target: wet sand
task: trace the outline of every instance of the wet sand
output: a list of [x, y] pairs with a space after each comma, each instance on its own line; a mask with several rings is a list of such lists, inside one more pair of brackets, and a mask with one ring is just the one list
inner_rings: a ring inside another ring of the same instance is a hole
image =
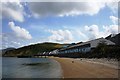
[[54, 57], [56, 58], [52, 58], [59, 62], [63, 71], [63, 77], [66, 78], [118, 78], [118, 69], [109, 67], [104, 65], [92, 63], [91, 62], [87, 62], [83, 60], [78, 60], [70, 58], [60, 58]]

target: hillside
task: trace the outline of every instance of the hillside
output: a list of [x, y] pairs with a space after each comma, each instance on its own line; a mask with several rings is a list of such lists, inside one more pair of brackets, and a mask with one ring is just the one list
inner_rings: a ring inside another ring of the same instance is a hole
[[39, 53], [47, 52], [57, 49], [61, 48], [66, 45], [68, 44], [61, 44], [55, 43], [51, 43], [45, 42], [47, 43], [40, 43], [32, 45], [26, 46], [13, 50], [6, 51], [4, 55], [3, 53], [3, 56], [11, 56], [15, 57], [16, 56], [29, 56]]
[[119, 42], [120, 38], [120, 33], [118, 34], [117, 34], [113, 36], [113, 34], [112, 34], [105, 38], [113, 42], [117, 45], [120, 45], [120, 40]]
[[2, 55], [3, 54], [8, 51], [16, 49], [11, 47], [9, 48], [4, 49], [0, 50], [2, 51]]

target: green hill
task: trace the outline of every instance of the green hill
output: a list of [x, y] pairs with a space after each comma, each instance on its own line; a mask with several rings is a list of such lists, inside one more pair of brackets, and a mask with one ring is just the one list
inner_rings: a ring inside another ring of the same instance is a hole
[[3, 54], [8, 51], [13, 50], [16, 48], [10, 47], [9, 48], [3, 49], [1, 50], [2, 54]]
[[17, 49], [7, 51], [2, 55], [5, 56], [10, 56], [14, 57], [19, 56], [30, 56], [34, 55], [38, 53], [49, 52], [56, 49], [59, 49], [69, 44], [61, 44], [55, 43], [51, 43], [45, 42], [47, 43], [40, 43], [32, 45], [22, 47]]

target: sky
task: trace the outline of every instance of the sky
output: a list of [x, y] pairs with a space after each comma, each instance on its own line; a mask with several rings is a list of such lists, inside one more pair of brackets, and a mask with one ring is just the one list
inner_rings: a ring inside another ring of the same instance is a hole
[[2, 25], [1, 27], [2, 31], [0, 34], [0, 39], [2, 39], [2, 45], [0, 48], [4, 48], [13, 47], [17, 48], [28, 45], [45, 42], [65, 43], [72, 43], [83, 42], [103, 37], [105, 37], [111, 34], [117, 34], [118, 32], [118, 1], [114, 2], [111, 0], [106, 2], [102, 0], [98, 2], [96, 2], [92, 0], [92, 2], [88, 1], [84, 2], [69, 2], [66, 0], [64, 0], [68, 2], [23, 2], [19, 0], [13, 0], [15, 1], [7, 0], [0, 3], [1, 5], [0, 14], [0, 20], [2, 21]]

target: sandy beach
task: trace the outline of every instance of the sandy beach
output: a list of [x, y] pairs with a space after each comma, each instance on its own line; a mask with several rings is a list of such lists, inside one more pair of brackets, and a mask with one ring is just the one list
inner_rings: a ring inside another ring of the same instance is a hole
[[109, 67], [111, 66], [101, 64], [89, 62], [89, 61], [79, 59], [65, 58], [60, 58], [54, 57], [56, 58], [52, 58], [59, 62], [63, 71], [63, 78], [118, 78], [118, 69], [114, 67]]

